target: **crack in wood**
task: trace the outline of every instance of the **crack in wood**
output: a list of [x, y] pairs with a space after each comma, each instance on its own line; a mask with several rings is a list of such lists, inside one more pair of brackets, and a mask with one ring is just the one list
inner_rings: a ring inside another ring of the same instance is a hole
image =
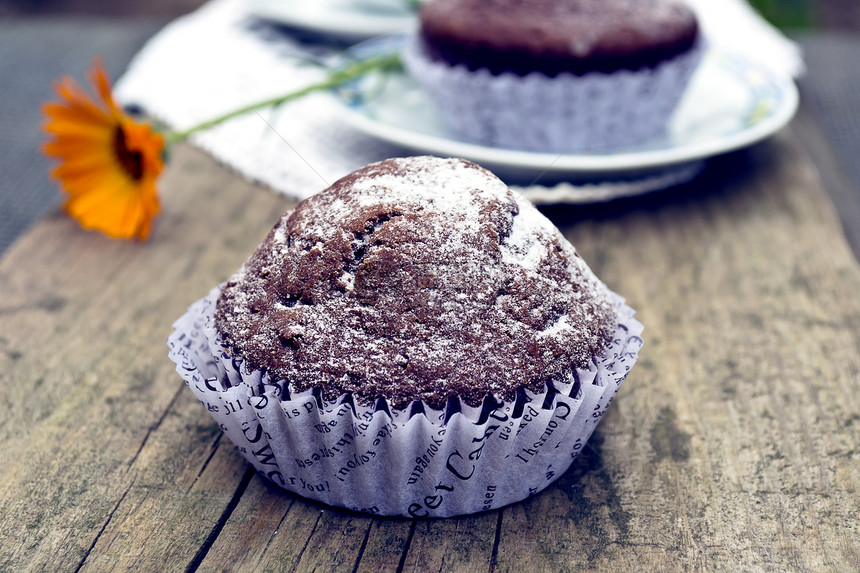
[[123, 494], [109, 514], [95, 538], [76, 568], [75, 568], [74, 573], [78, 573], [81, 569], [104, 532], [111, 521], [115, 513], [134, 485], [136, 481], [136, 475], [135, 477], [126, 489]]
[[296, 557], [295, 563], [292, 569], [291, 568], [291, 573], [295, 573], [297, 569], [302, 557], [308, 546], [317, 528], [324, 512], [320, 511], [316, 521], [309, 535], [306, 540], [304, 545]]
[[216, 437], [211, 446], [211, 452], [202, 465], [195, 478], [188, 488], [189, 493], [200, 478], [218, 450], [219, 445], [222, 437], [224, 436], [223, 432], [219, 432]]
[[410, 549], [413, 538], [416, 530], [417, 520], [413, 519], [411, 523], [409, 531], [403, 551], [396, 570], [396, 573], [402, 573], [404, 569], [407, 555]]
[[180, 386], [159, 418], [147, 431], [137, 451], [127, 465], [128, 469], [132, 466], [138, 458], [149, 439], [150, 435], [160, 427], [184, 390], [184, 386]]
[[186, 569], [186, 573], [193, 573], [197, 570], [208, 553], [217, 538], [220, 534], [239, 502], [256, 470], [251, 466], [245, 473], [240, 482], [230, 501], [217, 522], [196, 554]]
[[489, 573], [494, 573], [497, 566], [498, 551], [499, 551], [502, 527], [504, 508], [498, 510], [498, 515], [495, 532], [493, 546], [491, 552], [491, 556], [489, 568]]
[[373, 522], [370, 522], [366, 530], [363, 540], [359, 549], [357, 557], [353, 568], [351, 573], [357, 573], [359, 565], [364, 554], [369, 539], [370, 531], [373, 526]]
[[275, 537], [279, 531], [286, 517], [295, 503], [297, 498], [293, 497], [283, 514], [264, 547], [257, 561], [255, 569], [259, 569], [264, 557], [267, 553]]

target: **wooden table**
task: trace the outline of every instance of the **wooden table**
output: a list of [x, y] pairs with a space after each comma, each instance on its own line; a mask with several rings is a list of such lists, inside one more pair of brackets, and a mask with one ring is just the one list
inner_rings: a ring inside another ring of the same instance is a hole
[[57, 211], [41, 221], [3, 256], [0, 270], [0, 570], [103, 571], [109, 570], [530, 571], [601, 570], [860, 571], [860, 267], [849, 249], [815, 163], [807, 152], [813, 128], [802, 118], [768, 143], [714, 161], [699, 181], [675, 191], [595, 208], [556, 207], [546, 210], [605, 282], [628, 299], [645, 325], [645, 345], [640, 360], [582, 455], [556, 484], [527, 501], [489, 513], [437, 521], [376, 518], [322, 506], [284, 492], [255, 474], [176, 375], [164, 344], [174, 319], [243, 261], [290, 202], [246, 182], [193, 148], [179, 148], [162, 182], [163, 211], [150, 243], [119, 243], [82, 231]]

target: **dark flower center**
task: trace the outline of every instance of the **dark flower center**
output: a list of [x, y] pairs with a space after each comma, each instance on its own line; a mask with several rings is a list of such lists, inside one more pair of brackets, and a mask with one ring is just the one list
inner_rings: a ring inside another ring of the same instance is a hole
[[117, 127], [114, 134], [113, 144], [114, 148], [114, 154], [122, 169], [135, 181], [140, 181], [143, 176], [143, 158], [140, 152], [131, 150], [127, 147], [125, 134], [121, 127]]

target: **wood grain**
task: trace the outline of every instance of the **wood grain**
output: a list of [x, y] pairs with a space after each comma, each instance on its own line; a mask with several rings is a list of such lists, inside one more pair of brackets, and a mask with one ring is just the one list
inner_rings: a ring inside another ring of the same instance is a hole
[[149, 244], [120, 244], [80, 230], [59, 214], [42, 221], [0, 260], [0, 570], [405, 571], [566, 571], [570, 570], [839, 571], [860, 569], [860, 452], [860, 268], [849, 250], [814, 166], [789, 130], [770, 143], [714, 162], [700, 181], [676, 191], [594, 208], [559, 207], [546, 210], [610, 287], [626, 296], [646, 327], [643, 356], [579, 460], [548, 491], [522, 503], [486, 514], [436, 521], [377, 518], [326, 507], [283, 492], [251, 472], [173, 371], [164, 342], [173, 320], [242, 262], [289, 203], [245, 182], [193, 149], [178, 149], [163, 185], [164, 210]]
[[171, 364], [163, 360], [171, 323], [191, 301], [228, 276], [266, 232], [265, 228], [285, 208], [285, 201], [248, 186], [197, 153], [181, 150], [176, 159], [183, 169], [171, 171], [164, 183], [164, 214], [157, 223], [154, 240], [145, 244], [111, 242], [96, 234], [83, 232], [60, 214], [43, 221], [10, 250], [0, 265], [3, 298], [0, 367], [0, 460], [0, 570], [22, 569], [74, 570], [83, 562], [94, 570], [127, 569], [156, 570], [165, 563], [189, 563], [235, 493], [246, 469], [228, 449], [209, 460], [220, 433], [193, 397], [182, 391]]

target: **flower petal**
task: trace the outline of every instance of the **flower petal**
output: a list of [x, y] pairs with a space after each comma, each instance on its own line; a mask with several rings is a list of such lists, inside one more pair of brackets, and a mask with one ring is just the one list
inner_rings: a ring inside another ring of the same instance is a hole
[[116, 105], [112, 96], [110, 83], [102, 58], [97, 58], [94, 63], [94, 67], [91, 73], [92, 81], [103, 101], [115, 114], [120, 114], [118, 107]]
[[163, 167], [164, 138], [146, 124], [137, 122], [123, 113], [114, 102], [108, 77], [99, 59], [91, 70], [91, 80], [99, 101], [94, 99], [69, 77], [63, 78], [55, 87], [61, 101], [47, 103], [43, 108], [46, 119], [42, 128], [54, 138], [43, 145], [43, 153], [60, 160], [52, 173], [68, 197], [63, 208], [85, 228], [98, 230], [112, 237], [145, 239], [149, 235], [152, 220], [159, 211], [156, 180]]
[[42, 110], [45, 115], [49, 118], [49, 123], [57, 121], [63, 121], [78, 124], [98, 126], [98, 127], [115, 124], [117, 120], [103, 113], [95, 114], [84, 108], [55, 102], [43, 105]]
[[104, 117], [112, 117], [111, 108], [107, 106], [103, 107], [91, 98], [89, 94], [85, 91], [71, 77], [63, 77], [55, 86], [55, 91], [61, 98], [60, 104], [74, 109], [78, 112], [93, 120], [97, 120]]

